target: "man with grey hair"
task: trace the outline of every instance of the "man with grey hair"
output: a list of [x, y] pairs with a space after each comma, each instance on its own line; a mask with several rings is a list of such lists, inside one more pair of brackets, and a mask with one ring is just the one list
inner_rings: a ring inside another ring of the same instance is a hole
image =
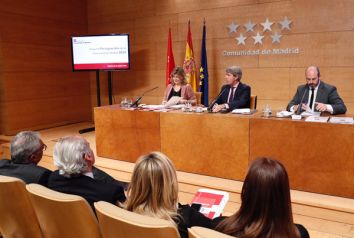
[[71, 194], [79, 195], [86, 199], [93, 209], [94, 202], [101, 201], [106, 201], [116, 205], [119, 202], [124, 202], [126, 198], [125, 196], [123, 187], [116, 183], [108, 183], [94, 178], [93, 168], [94, 170], [95, 157], [93, 152], [90, 147], [89, 143], [83, 138], [78, 136], [71, 136], [60, 139], [54, 147], [54, 163], [58, 169], [51, 174], [48, 180], [48, 187], [56, 191]]
[[228, 112], [240, 108], [250, 108], [250, 102], [251, 88], [247, 85], [240, 82], [242, 75], [242, 69], [237, 66], [233, 66], [226, 68], [225, 79], [227, 84], [223, 86], [220, 93], [216, 100], [214, 105], [211, 104], [212, 112], [217, 112], [221, 111]]
[[320, 69], [316, 66], [310, 66], [305, 70], [306, 84], [302, 85], [298, 87], [293, 99], [289, 103], [286, 110], [298, 113], [303, 111], [314, 112], [314, 111], [321, 112], [328, 112], [332, 114], [342, 114], [346, 113], [346, 107], [343, 101], [340, 97], [335, 86], [333, 86], [324, 82], [320, 79]]
[[11, 160], [7, 160], [5, 159], [0, 161], [0, 174], [2, 175], [16, 177], [23, 180], [26, 183], [38, 183], [46, 186], [48, 178], [52, 171], [37, 165], [43, 156], [43, 152], [47, 147], [42, 141], [38, 132], [28, 131], [24, 131], [19, 133], [12, 139], [10, 147], [11, 155]]

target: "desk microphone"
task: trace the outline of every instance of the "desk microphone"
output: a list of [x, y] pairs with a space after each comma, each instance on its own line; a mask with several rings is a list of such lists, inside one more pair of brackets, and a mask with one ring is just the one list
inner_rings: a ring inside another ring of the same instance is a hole
[[224, 88], [219, 94], [213, 101], [209, 106], [207, 109], [208, 112], [212, 112], [212, 109], [216, 102], [224, 92], [225, 91], [227, 90], [225, 89], [230, 89], [231, 87], [230, 85], [226, 85]]
[[158, 86], [155, 87], [146, 91], [140, 96], [135, 100], [131, 106], [132, 107], [137, 107], [138, 105], [138, 104], [142, 98], [145, 94], [154, 90], [158, 88]]
[[298, 115], [302, 114], [301, 113], [301, 110], [303, 102], [304, 97], [307, 91], [308, 91], [308, 87], [306, 87], [301, 99], [301, 100], [298, 106], [297, 110], [295, 114]]

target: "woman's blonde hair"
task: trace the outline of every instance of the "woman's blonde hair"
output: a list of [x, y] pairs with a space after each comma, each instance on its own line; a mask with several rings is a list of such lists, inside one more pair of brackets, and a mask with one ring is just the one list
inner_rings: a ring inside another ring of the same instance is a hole
[[125, 206], [127, 210], [149, 216], [174, 221], [178, 218], [177, 210], [178, 200], [178, 185], [176, 171], [174, 166], [167, 156], [159, 152], [152, 152], [152, 153], [142, 156], [137, 160], [132, 176], [128, 191], [127, 201]]
[[173, 80], [174, 75], [175, 76], [179, 76], [182, 77], [181, 84], [182, 85], [184, 85], [188, 83], [187, 81], [185, 72], [183, 68], [179, 66], [176, 66], [172, 71], [170, 75], [170, 81], [171, 85], [173, 85], [174, 87], [175, 84]]

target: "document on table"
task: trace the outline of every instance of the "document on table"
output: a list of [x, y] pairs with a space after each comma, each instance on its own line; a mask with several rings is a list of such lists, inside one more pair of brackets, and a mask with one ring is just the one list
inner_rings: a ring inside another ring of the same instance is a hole
[[306, 118], [305, 121], [308, 122], [318, 122], [327, 123], [327, 122], [329, 118], [329, 117], [314, 116], [310, 116]]
[[146, 105], [141, 108], [152, 110], [159, 110], [165, 108], [165, 105]]
[[181, 97], [175, 96], [171, 97], [164, 105], [166, 108], [170, 107], [174, 105], [177, 105], [178, 103], [181, 99]]
[[329, 121], [330, 123], [341, 124], [354, 124], [354, 120], [353, 117], [331, 117]]
[[250, 114], [251, 113], [251, 109], [249, 108], [244, 108], [242, 109], [236, 109], [232, 110], [232, 113], [235, 114]]
[[306, 117], [312, 116], [316, 116], [319, 117], [321, 113], [322, 112], [307, 111], [305, 111], [301, 113], [301, 116]]

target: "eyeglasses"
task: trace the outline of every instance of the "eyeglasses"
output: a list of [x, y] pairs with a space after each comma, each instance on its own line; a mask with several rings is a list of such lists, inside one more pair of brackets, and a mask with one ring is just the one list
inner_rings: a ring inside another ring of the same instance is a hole
[[45, 151], [47, 149], [47, 145], [46, 144], [42, 144], [37, 150], [33, 152], [33, 154], [38, 152], [41, 151]]
[[47, 145], [45, 144], [43, 144], [42, 149], [42, 151], [45, 151], [47, 149]]

